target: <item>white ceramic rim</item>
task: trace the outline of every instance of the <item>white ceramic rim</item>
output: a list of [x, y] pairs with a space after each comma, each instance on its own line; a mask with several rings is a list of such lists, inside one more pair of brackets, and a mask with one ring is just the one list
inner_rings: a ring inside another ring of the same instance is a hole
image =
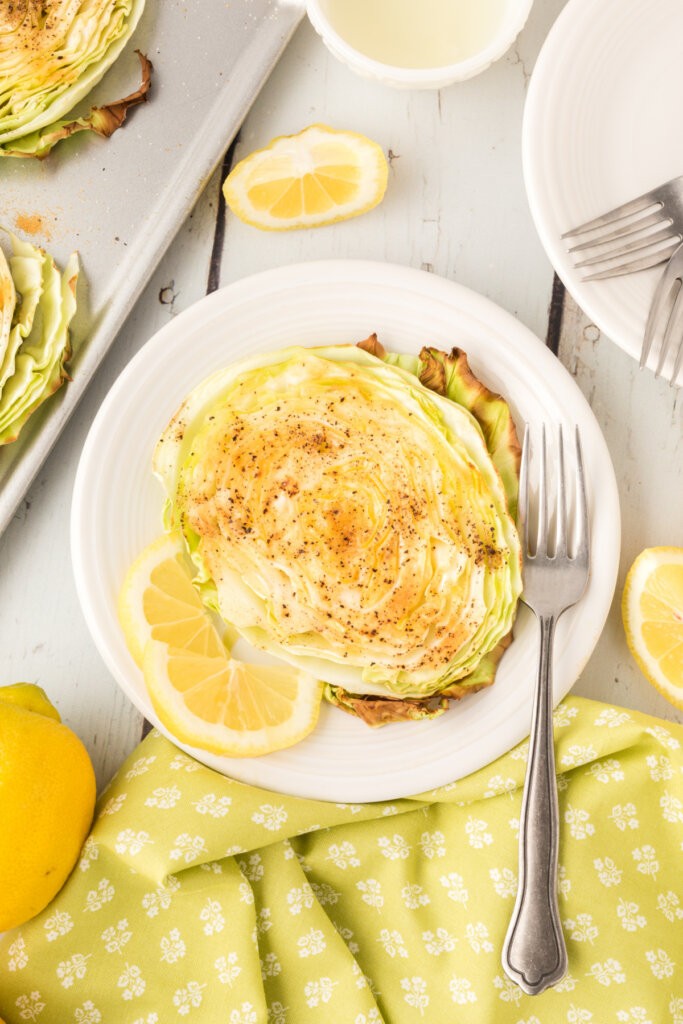
[[484, 71], [507, 52], [525, 25], [534, 0], [517, 0], [517, 10], [506, 20], [487, 47], [465, 61], [439, 67], [420, 69], [407, 68], [385, 64], [367, 56], [353, 47], [337, 32], [321, 9], [320, 0], [306, 0], [308, 17], [316, 30], [332, 53], [358, 73], [396, 87], [417, 88], [440, 88], [456, 82], [466, 80]]
[[[301, 797], [354, 803], [393, 799], [434, 788], [481, 768], [528, 735], [538, 638], [525, 609], [514, 641], [502, 661], [496, 686], [472, 695], [437, 720], [384, 726], [379, 733], [326, 704], [313, 735], [294, 747], [252, 760], [221, 758], [180, 744], [158, 723], [139, 671], [125, 647], [116, 614], [116, 596], [128, 564], [161, 530], [162, 493], [151, 473], [151, 451], [157, 438], [186, 393], [210, 372], [229, 361], [228, 349], [258, 344], [262, 351], [294, 340], [272, 339], [273, 323], [286, 335], [290, 316], [303, 344], [348, 343], [348, 324], [353, 323], [353, 337], [377, 313], [375, 325], [393, 334], [396, 350], [406, 350], [400, 336], [416, 331], [445, 347], [445, 337], [469, 347], [474, 367], [499, 391], [513, 379], [522, 408], [512, 405], [519, 422], [550, 410], [564, 424], [580, 423], [584, 446], [594, 547], [592, 572], [585, 597], [558, 622], [553, 703], [564, 697], [580, 674], [601, 633], [612, 599], [619, 561], [620, 521], [617, 485], [608, 451], [598, 424], [578, 386], [547, 347], [522, 324], [486, 298], [458, 284], [412, 268], [368, 261], [338, 260], [287, 266], [253, 275], [212, 294], [174, 318], [151, 338], [124, 369], [104, 400], [87, 437], [77, 471], [71, 515], [71, 552], [77, 592], [90, 633], [113, 677], [138, 709], [177, 745], [202, 762], [245, 783]], [[135, 549], [118, 555], [114, 535], [122, 520], [119, 550], [134, 533]], [[141, 492], [154, 483], [152, 507]], [[216, 350], [216, 330], [226, 352]]]

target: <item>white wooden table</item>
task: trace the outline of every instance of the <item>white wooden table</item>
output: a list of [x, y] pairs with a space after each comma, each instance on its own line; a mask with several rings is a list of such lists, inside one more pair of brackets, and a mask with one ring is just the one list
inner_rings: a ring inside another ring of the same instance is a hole
[[563, 5], [562, 0], [537, 0], [528, 24], [514, 49], [482, 76], [439, 92], [401, 92], [355, 76], [330, 56], [305, 20], [253, 108], [226, 164], [267, 143], [273, 136], [297, 131], [316, 121], [363, 132], [383, 145], [391, 164], [389, 187], [382, 205], [363, 217], [322, 229], [274, 234], [259, 232], [226, 215], [219, 201], [221, 175], [217, 171], [134, 309], [114, 347], [0, 543], [0, 638], [3, 682], [34, 681], [45, 688], [65, 720], [85, 741], [102, 787], [141, 738], [145, 723], [107, 672], [89, 636], [75, 593], [68, 540], [71, 493], [80, 451], [93, 418], [107, 390], [134, 353], [165, 322], [213, 288], [269, 267], [317, 258], [361, 257], [418, 266], [476, 289], [512, 313], [550, 345], [582, 389], [602, 426], [616, 469], [622, 508], [622, 556], [616, 595], [604, 633], [573, 692], [683, 722], [683, 715], [658, 695], [641, 674], [625, 643], [619, 607], [625, 575], [636, 554], [646, 546], [683, 543], [681, 508], [683, 473], [679, 452], [683, 405], [681, 394], [644, 372], [591, 324], [563, 292], [536, 236], [522, 182], [520, 135], [526, 87], [543, 39]]

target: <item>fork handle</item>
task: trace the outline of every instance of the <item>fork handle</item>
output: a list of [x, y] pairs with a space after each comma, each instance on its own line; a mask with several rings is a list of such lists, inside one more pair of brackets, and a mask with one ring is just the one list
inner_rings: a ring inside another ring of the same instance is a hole
[[521, 811], [519, 858], [519, 882], [516, 902], [504, 944], [502, 959], [505, 971], [526, 993], [534, 995], [557, 983], [567, 971], [567, 952], [559, 917], [557, 894], [557, 876], [559, 817], [553, 739], [552, 710], [552, 653], [555, 623], [555, 616], [539, 616], [541, 639], [538, 677], [534, 699], [528, 761]]

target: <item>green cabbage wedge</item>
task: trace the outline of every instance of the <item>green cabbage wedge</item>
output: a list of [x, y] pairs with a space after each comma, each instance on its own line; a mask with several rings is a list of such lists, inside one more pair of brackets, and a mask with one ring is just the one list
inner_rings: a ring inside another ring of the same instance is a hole
[[59, 140], [86, 128], [109, 136], [121, 123], [128, 107], [145, 99], [149, 83], [149, 62], [140, 55], [143, 66], [143, 85], [137, 92], [114, 104], [92, 109], [88, 117], [62, 120], [90, 91], [117, 58], [136, 27], [144, 6], [144, 0], [17, 0], [0, 4], [0, 156], [44, 157]]
[[16, 301], [16, 292], [12, 276], [4, 253], [0, 249], [0, 365], [1, 367], [10, 339], [10, 334]]
[[324, 680], [327, 699], [371, 724], [440, 715], [451, 699], [490, 684], [510, 634], [521, 589], [520, 542], [510, 510], [516, 504], [519, 449], [509, 408], [472, 376], [463, 353], [424, 349], [419, 357], [388, 355], [372, 338], [360, 347], [294, 348], [254, 356], [215, 373], [189, 395], [155, 448], [154, 468], [167, 492], [165, 527], [181, 528], [197, 571], [196, 582], [205, 602], [252, 644]]
[[11, 235], [14, 253], [9, 262], [15, 297], [8, 334], [4, 336], [5, 318], [3, 309], [3, 327], [4, 347], [0, 338], [0, 446], [16, 440], [22, 427], [33, 411], [55, 392], [68, 377], [64, 365], [70, 354], [69, 325], [76, 309], [76, 290], [79, 268], [77, 253], [71, 256], [63, 273], [59, 272], [52, 258], [42, 250]]

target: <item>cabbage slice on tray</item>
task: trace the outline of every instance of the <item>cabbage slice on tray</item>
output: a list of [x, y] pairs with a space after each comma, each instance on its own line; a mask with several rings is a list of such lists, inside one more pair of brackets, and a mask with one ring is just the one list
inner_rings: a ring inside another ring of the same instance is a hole
[[70, 355], [69, 325], [76, 309], [76, 290], [79, 268], [78, 256], [75, 252], [70, 258], [63, 273], [59, 272], [52, 258], [42, 250], [11, 235], [14, 253], [7, 262], [3, 254], [0, 263], [0, 294], [11, 298], [3, 303], [0, 339], [0, 446], [16, 440], [23, 425], [38, 406], [57, 390], [68, 376], [64, 366]]
[[508, 405], [473, 377], [463, 353], [423, 349], [419, 357], [387, 355], [373, 336], [359, 347], [295, 348], [255, 356], [217, 372], [191, 393], [164, 433], [155, 452], [155, 469], [168, 492], [167, 526], [180, 527], [198, 571], [196, 581], [205, 602], [254, 645], [324, 680], [327, 700], [373, 724], [440, 714], [450, 701], [491, 683], [510, 634], [521, 589], [520, 544], [511, 512], [516, 505], [519, 446]]
[[9, 342], [13, 316], [16, 304], [16, 292], [13, 279], [4, 253], [0, 249], [0, 367]]
[[139, 89], [123, 99], [91, 110], [88, 117], [64, 118], [89, 92], [116, 59], [136, 27], [144, 6], [144, 0], [16, 0], [0, 3], [0, 156], [43, 157], [62, 139], [78, 131], [91, 130], [107, 137], [120, 126], [129, 107], [145, 100], [150, 82], [151, 63], [140, 53], [142, 83]]

